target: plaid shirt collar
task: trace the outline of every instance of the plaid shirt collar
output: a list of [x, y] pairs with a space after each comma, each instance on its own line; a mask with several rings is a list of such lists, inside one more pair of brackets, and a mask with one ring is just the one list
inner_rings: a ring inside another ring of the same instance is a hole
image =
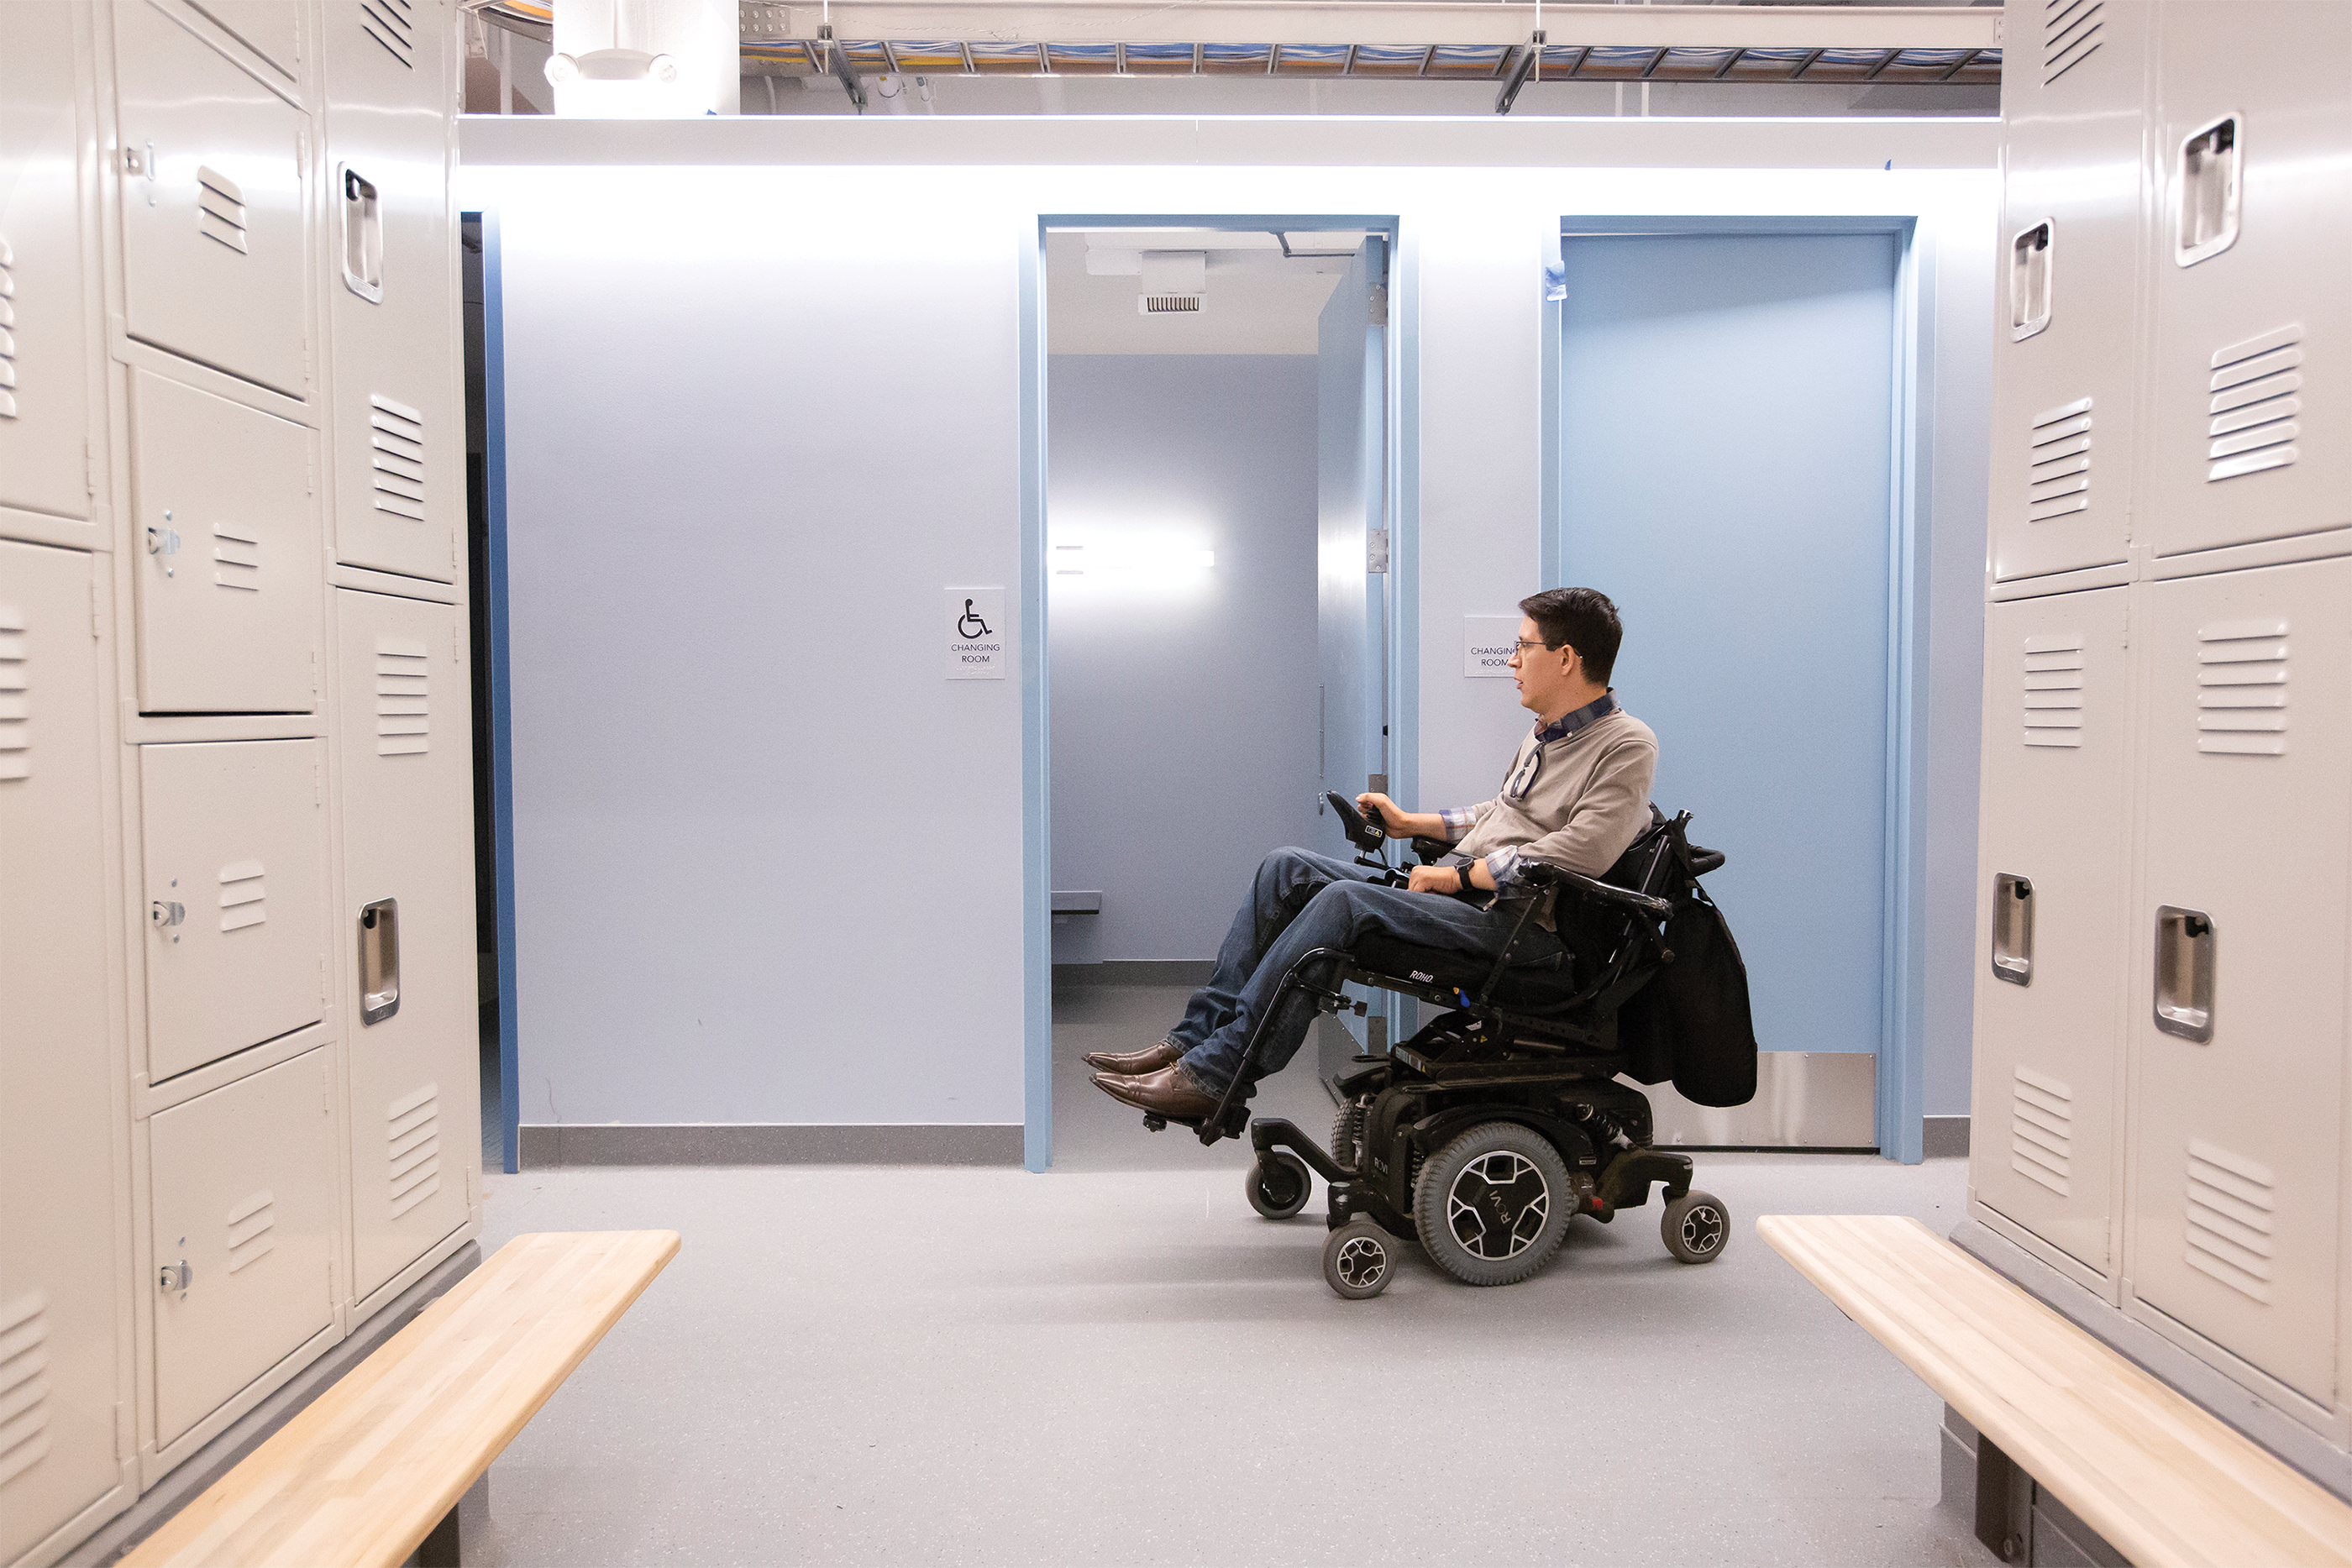
[[1550, 724], [1538, 727], [1533, 735], [1537, 745], [1541, 747], [1571, 736], [1619, 708], [1612, 690], [1583, 706], [1570, 712]]

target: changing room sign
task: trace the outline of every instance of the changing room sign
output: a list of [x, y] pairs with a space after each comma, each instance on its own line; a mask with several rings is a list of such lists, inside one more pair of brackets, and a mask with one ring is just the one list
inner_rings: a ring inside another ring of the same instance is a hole
[[1002, 679], [1007, 676], [1010, 643], [1003, 587], [950, 587], [945, 591], [947, 634], [947, 679]]
[[1515, 651], [1521, 617], [1516, 616], [1465, 615], [1465, 677], [1512, 677], [1508, 661]]

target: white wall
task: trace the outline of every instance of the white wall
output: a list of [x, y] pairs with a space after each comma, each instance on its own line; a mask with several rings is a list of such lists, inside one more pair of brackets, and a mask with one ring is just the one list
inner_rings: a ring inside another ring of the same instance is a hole
[[942, 584], [1017, 581], [1021, 267], [1041, 214], [1399, 214], [1420, 540], [1401, 555], [1422, 654], [1405, 678], [1423, 800], [1483, 799], [1524, 719], [1501, 684], [1461, 680], [1459, 617], [1506, 609], [1537, 582], [1541, 259], [1563, 214], [1915, 213], [1938, 257], [1935, 674], [1930, 766], [1968, 779], [1937, 790], [1933, 1016], [1929, 1083], [1964, 1086], [1971, 874], [1954, 835], [1972, 842], [1977, 673], [1965, 624], [1979, 612], [1994, 132], [1986, 122], [1496, 121], [987, 121], [892, 119], [626, 125], [508, 119], [467, 123], [462, 203], [500, 209], [505, 243], [523, 1120], [1009, 1123], [1022, 1116], [1020, 683], [946, 683], [928, 632]]
[[[1055, 887], [1101, 891], [1101, 913], [1057, 916], [1053, 939], [1056, 963], [1213, 959], [1262, 854], [1279, 843], [1310, 843], [1316, 831], [1316, 361], [1312, 355], [1056, 355], [1048, 360], [1049, 537], [1096, 558], [1088, 572], [1051, 583], [1052, 866]], [[1102, 570], [1104, 548], [1210, 550], [1212, 569]]]

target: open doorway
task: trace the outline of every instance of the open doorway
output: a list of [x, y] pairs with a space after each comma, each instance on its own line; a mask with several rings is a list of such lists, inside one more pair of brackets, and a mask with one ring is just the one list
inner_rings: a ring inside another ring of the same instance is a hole
[[[1202, 982], [1262, 855], [1285, 843], [1349, 855], [1320, 792], [1387, 787], [1395, 653], [1390, 558], [1392, 379], [1387, 303], [1393, 229], [1380, 225], [1244, 226], [1246, 220], [1144, 227], [1132, 221], [1048, 226], [1044, 247], [1044, 396], [1055, 1164], [1100, 1169], [1198, 1161], [1202, 1152], [1181, 1127], [1155, 1139], [1090, 1084], [1085, 1051], [1141, 1050], [1160, 1041]], [[1326, 1020], [1289, 1070], [1263, 1086], [1256, 1108], [1316, 1125], [1330, 1110], [1319, 1080], [1368, 1042], [1385, 1042], [1391, 1021], [1374, 997], [1366, 1017]], [[1238, 1143], [1218, 1163], [1246, 1164]]]

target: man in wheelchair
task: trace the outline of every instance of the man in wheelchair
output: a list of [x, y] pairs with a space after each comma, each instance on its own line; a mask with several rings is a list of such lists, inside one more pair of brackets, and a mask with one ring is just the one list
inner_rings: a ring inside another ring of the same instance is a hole
[[1538, 718], [1518, 747], [1497, 797], [1472, 807], [1414, 814], [1380, 793], [1358, 796], [1358, 808], [1389, 837], [1442, 841], [1454, 846], [1443, 863], [1412, 867], [1405, 886], [1389, 885], [1381, 869], [1290, 847], [1265, 858], [1221, 948], [1213, 972], [1163, 1042], [1134, 1052], [1087, 1054], [1098, 1088], [1149, 1115], [1198, 1125], [1291, 1061], [1317, 1014], [1316, 990], [1335, 991], [1338, 957], [1309, 964], [1286, 991], [1284, 977], [1318, 951], [1350, 951], [1370, 936], [1459, 955], [1482, 970], [1507, 953], [1509, 971], [1558, 969], [1570, 960], [1552, 912], [1555, 892], [1542, 866], [1600, 878], [1654, 822], [1648, 798], [1657, 755], [1653, 731], [1618, 706], [1609, 684], [1622, 630], [1613, 603], [1593, 588], [1550, 589], [1524, 600], [1517, 650], [1510, 661], [1523, 704]]

